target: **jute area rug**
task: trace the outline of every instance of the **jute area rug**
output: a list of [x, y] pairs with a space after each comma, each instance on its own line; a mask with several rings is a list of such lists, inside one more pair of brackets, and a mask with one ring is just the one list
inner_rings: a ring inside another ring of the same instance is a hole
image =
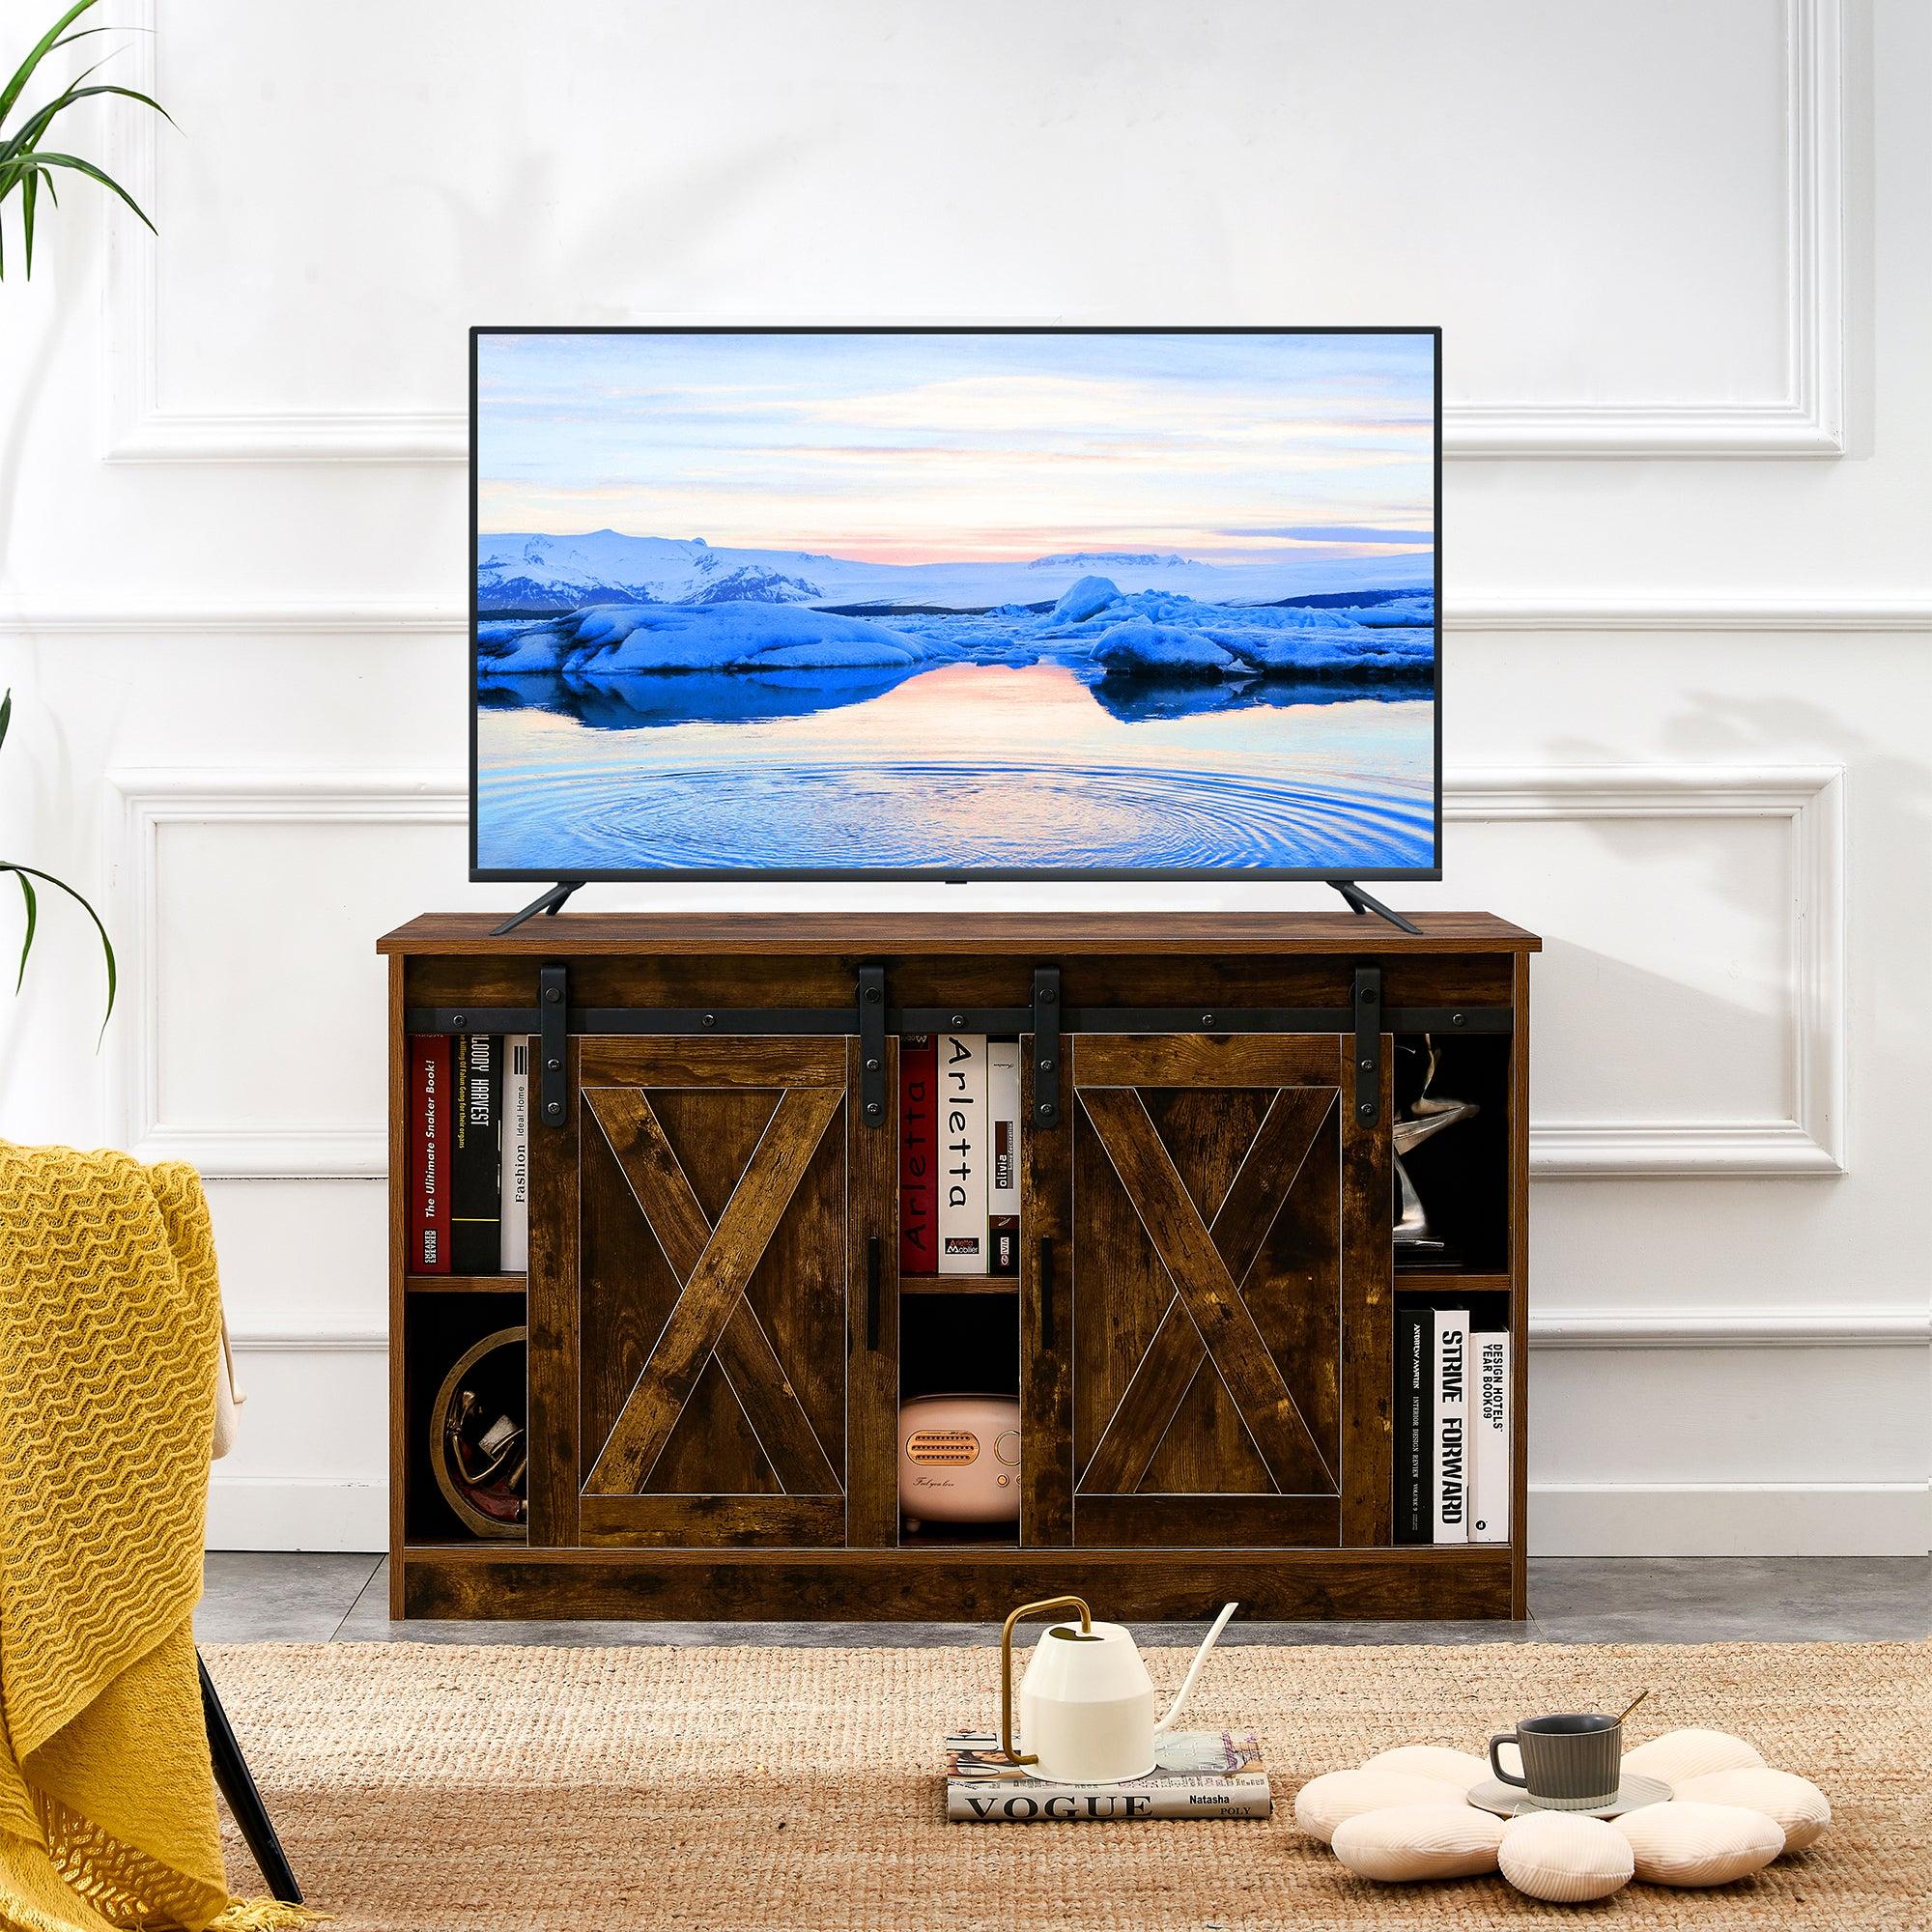
[[[704, 1928], [704, 1932], [1264, 1932], [1264, 1928], [1571, 1926], [1920, 1929], [1932, 1924], [1932, 1644], [1222, 1648], [1191, 1716], [1261, 1730], [1278, 1799], [1274, 1821], [948, 1826], [934, 1771], [937, 1738], [950, 1727], [997, 1722], [997, 1653], [991, 1649], [505, 1648], [351, 1644], [212, 1647], [205, 1653], [311, 1902], [359, 1928]], [[1293, 1828], [1291, 1800], [1301, 1780], [1396, 1744], [1431, 1740], [1477, 1749], [1511, 1718], [1548, 1710], [1616, 1707], [1650, 1686], [1635, 1741], [1687, 1723], [1733, 1730], [1828, 1791], [1837, 1822], [1813, 1850], [1725, 1889], [1689, 1892], [1634, 1885], [1599, 1907], [1535, 1905], [1496, 1878], [1397, 1888], [1357, 1882]], [[1156, 1683], [1172, 1688], [1187, 1653], [1151, 1653]], [[245, 1891], [254, 1880], [231, 1833], [231, 1878]]]

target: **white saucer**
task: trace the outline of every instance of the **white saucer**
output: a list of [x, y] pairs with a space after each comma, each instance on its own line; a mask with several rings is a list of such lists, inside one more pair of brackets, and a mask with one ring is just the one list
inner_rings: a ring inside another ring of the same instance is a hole
[[1492, 1776], [1479, 1781], [1467, 1793], [1468, 1802], [1477, 1807], [1507, 1817], [1548, 1810], [1567, 1815], [1607, 1819], [1672, 1799], [1672, 1787], [1662, 1779], [1627, 1773], [1613, 1800], [1605, 1805], [1587, 1808], [1561, 1807], [1543, 1804], [1518, 1787], [1510, 1786]]

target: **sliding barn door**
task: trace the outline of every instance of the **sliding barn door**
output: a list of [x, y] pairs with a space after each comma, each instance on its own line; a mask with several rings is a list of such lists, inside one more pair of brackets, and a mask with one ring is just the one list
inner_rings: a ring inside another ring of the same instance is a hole
[[[1041, 1470], [1035, 1540], [1095, 1547], [1334, 1547], [1387, 1542], [1389, 1533], [1390, 1270], [1386, 1098], [1372, 1123], [1358, 1118], [1350, 1039], [1332, 1037], [1077, 1037], [1069, 1039], [1070, 1118], [1028, 1164], [1041, 1230], [1065, 1229], [1065, 1261], [1036, 1253], [1027, 1289], [1036, 1466], [1064, 1460], [1064, 1489]], [[1041, 1273], [1055, 1306], [1041, 1308]]]
[[848, 1107], [845, 1039], [587, 1039], [574, 1052], [574, 1144], [538, 1196], [539, 1218], [557, 1237], [546, 1247], [533, 1238], [533, 1299], [554, 1315], [533, 1334], [532, 1370], [560, 1406], [575, 1399], [572, 1495], [549, 1484], [554, 1540], [611, 1545], [829, 1547], [845, 1543]]

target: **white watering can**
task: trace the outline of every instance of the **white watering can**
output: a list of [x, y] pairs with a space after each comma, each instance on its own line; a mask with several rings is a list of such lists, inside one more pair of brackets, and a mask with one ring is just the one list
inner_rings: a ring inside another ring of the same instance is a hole
[[[1155, 1768], [1156, 1737], [1169, 1730], [1179, 1717], [1207, 1657], [1238, 1605], [1227, 1603], [1205, 1638], [1165, 1716], [1155, 1722], [1155, 1689], [1129, 1632], [1122, 1625], [1094, 1621], [1086, 1602], [1074, 1596], [1063, 1596], [1022, 1605], [1006, 1618], [1002, 1647], [1002, 1750], [1011, 1764], [1038, 1767], [1036, 1776], [1060, 1783], [1110, 1783], [1147, 1776]], [[1020, 1688], [1021, 1728], [1028, 1752], [1015, 1751], [1012, 1731], [1012, 1637], [1015, 1624], [1024, 1616], [1063, 1608], [1078, 1610], [1080, 1622], [1050, 1625], [1037, 1644]]]

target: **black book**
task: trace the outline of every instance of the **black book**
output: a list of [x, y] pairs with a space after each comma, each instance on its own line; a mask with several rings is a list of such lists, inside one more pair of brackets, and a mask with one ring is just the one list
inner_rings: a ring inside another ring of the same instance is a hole
[[996, 1215], [989, 1219], [990, 1249], [989, 1258], [989, 1273], [996, 1276], [1016, 1276], [1019, 1271], [1019, 1217], [1009, 1215]]
[[501, 1270], [501, 1138], [503, 1073], [503, 1036], [491, 1034], [471, 1034], [457, 1036], [457, 1099], [451, 1179], [451, 1270], [458, 1274], [493, 1274]]
[[1395, 1540], [1398, 1545], [1428, 1544], [1434, 1541], [1434, 1458], [1431, 1451], [1434, 1411], [1434, 1312], [1431, 1306], [1398, 1302], [1395, 1318], [1395, 1384], [1394, 1449], [1395, 1474]]

